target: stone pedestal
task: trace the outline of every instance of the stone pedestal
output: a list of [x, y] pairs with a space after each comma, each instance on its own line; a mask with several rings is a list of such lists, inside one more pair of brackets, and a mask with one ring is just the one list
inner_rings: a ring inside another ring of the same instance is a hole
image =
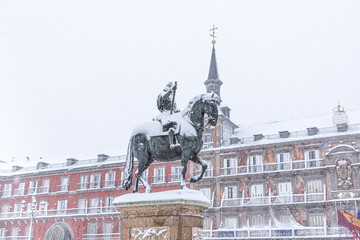
[[144, 193], [126, 194], [116, 198], [114, 201], [115, 208], [120, 212], [121, 224], [121, 240], [161, 240], [165, 239], [178, 240], [195, 240], [202, 239], [203, 219], [204, 211], [210, 206], [210, 202], [201, 192], [187, 189], [188, 190], [176, 190], [152, 193]]

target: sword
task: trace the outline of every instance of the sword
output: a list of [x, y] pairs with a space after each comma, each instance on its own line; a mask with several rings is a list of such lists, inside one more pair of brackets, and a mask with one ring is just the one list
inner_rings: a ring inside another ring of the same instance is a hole
[[174, 103], [175, 97], [177, 86], [177, 81], [175, 81], [175, 88], [174, 92], [171, 106], [171, 110], [170, 114], [174, 113], [173, 112]]

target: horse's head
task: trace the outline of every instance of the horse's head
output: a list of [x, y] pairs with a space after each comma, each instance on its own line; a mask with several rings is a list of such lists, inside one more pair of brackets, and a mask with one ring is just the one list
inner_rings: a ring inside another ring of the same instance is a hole
[[202, 99], [204, 104], [203, 105], [203, 113], [206, 113], [208, 116], [208, 123], [213, 126], [216, 126], [218, 118], [218, 107], [220, 104], [221, 100], [219, 96], [217, 94], [213, 93], [211, 94], [207, 94], [203, 95]]

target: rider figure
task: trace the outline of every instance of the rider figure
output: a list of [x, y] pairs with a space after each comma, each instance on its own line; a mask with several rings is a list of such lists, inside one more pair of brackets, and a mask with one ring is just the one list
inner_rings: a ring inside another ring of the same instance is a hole
[[172, 119], [171, 121], [166, 121], [171, 114], [172, 113], [176, 113], [180, 111], [181, 110], [177, 109], [176, 104], [174, 100], [174, 94], [177, 88], [177, 87], [176, 83], [169, 82], [158, 96], [157, 101], [157, 106], [159, 110], [161, 113], [160, 115], [154, 118], [154, 120], [160, 121], [163, 126], [163, 130], [166, 131], [168, 130], [169, 137], [170, 149], [172, 150], [181, 145], [178, 143], [175, 135], [175, 131], [177, 127], [177, 122]]

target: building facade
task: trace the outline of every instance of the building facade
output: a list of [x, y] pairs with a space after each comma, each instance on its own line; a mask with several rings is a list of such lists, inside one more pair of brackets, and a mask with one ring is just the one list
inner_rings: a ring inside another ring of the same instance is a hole
[[[230, 119], [230, 107], [222, 104], [217, 126], [206, 129], [203, 136], [204, 145], [200, 157], [208, 162], [208, 167], [202, 181], [196, 184], [188, 183], [188, 187], [199, 190], [211, 201], [212, 205], [205, 214], [204, 225], [204, 239], [346, 239], [352, 236], [348, 230], [337, 225], [336, 209], [346, 210], [354, 215], [360, 203], [360, 161], [359, 157], [360, 141], [360, 112], [346, 112], [338, 106], [329, 116], [279, 122], [249, 125], [237, 125]], [[28, 239], [29, 233], [36, 239], [120, 239], [120, 217], [112, 205], [113, 198], [128, 193], [121, 186], [125, 164], [125, 156], [108, 156], [100, 153], [96, 159], [82, 160], [70, 158], [63, 162], [52, 164], [41, 162], [32, 167], [12, 166], [11, 170], [0, 170], [0, 239]], [[181, 165], [179, 161], [168, 163], [153, 163], [143, 176], [151, 183], [152, 191], [165, 191], [179, 188]], [[207, 92], [217, 92], [220, 96], [220, 88], [223, 83], [219, 78], [216, 60], [215, 43], [213, 43], [209, 74], [205, 83]], [[199, 173], [199, 167], [189, 162], [187, 178]], [[34, 208], [36, 215], [31, 222], [30, 214], [33, 195], [36, 201]], [[140, 192], [144, 192], [144, 188], [140, 185]]]

